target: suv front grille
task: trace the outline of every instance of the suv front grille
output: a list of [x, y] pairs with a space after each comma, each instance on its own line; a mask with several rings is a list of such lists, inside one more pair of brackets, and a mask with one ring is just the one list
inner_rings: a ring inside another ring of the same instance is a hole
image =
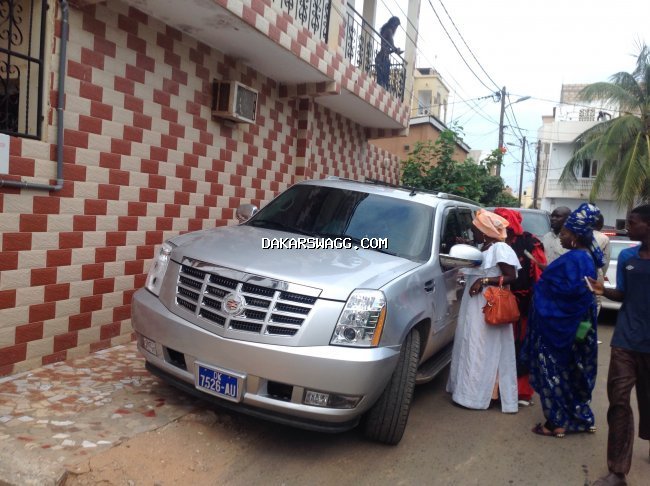
[[[251, 333], [278, 336], [295, 336], [317, 301], [316, 297], [284, 291], [240, 281], [200, 269], [192, 266], [201, 262], [186, 261], [190, 264], [181, 264], [176, 289], [176, 304], [181, 307], [194, 313], [200, 320], [207, 321], [222, 328]], [[236, 315], [229, 315], [224, 308], [224, 298], [234, 292], [243, 298], [242, 307]]]

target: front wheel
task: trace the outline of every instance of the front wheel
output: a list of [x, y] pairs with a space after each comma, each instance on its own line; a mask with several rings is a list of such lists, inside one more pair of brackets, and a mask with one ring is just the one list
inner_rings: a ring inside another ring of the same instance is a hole
[[378, 400], [368, 412], [365, 418], [364, 434], [370, 439], [394, 446], [399, 443], [404, 433], [410, 409], [416, 378], [420, 347], [420, 336], [418, 330], [412, 330], [408, 335], [402, 345], [398, 362], [396, 367], [387, 386]]

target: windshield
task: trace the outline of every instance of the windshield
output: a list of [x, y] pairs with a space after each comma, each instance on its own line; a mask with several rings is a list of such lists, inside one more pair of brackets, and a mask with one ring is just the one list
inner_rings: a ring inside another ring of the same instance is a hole
[[296, 185], [286, 191], [271, 202], [245, 224], [252, 226], [263, 227], [307, 235], [333, 238], [344, 237], [360, 240], [364, 238], [385, 238], [387, 246], [378, 250], [398, 256], [418, 261], [427, 261], [430, 255], [434, 208], [411, 201], [337, 188], [309, 185]]

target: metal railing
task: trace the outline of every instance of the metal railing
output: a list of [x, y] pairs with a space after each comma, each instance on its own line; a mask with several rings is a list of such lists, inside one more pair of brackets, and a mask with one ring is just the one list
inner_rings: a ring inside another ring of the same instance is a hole
[[312, 33], [320, 38], [326, 43], [328, 40], [328, 35], [331, 4], [331, 0], [273, 0], [273, 2], [279, 2], [281, 8], [291, 15], [295, 19], [299, 21], [309, 29]]
[[401, 56], [395, 53], [381, 53], [382, 41], [381, 35], [372, 28], [355, 9], [348, 5], [346, 19], [344, 52], [346, 57], [355, 66], [371, 76], [392, 95], [403, 101], [404, 97], [406, 74], [406, 62]]
[[43, 98], [45, 24], [47, 5], [46, 0], [0, 0], [0, 132], [15, 135], [32, 138], [41, 138]]

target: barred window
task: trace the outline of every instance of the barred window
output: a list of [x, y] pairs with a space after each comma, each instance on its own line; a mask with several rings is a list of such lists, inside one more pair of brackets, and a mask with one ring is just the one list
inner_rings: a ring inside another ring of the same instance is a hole
[[41, 138], [43, 110], [44, 55], [46, 16], [48, 5], [46, 0], [0, 0], [0, 132], [30, 138]]

